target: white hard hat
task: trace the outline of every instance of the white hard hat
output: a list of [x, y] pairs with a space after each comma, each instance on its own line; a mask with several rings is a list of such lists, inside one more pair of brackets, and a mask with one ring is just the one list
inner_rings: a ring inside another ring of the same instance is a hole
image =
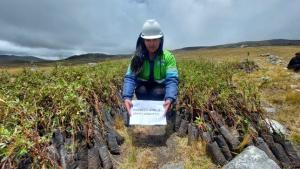
[[162, 37], [163, 35], [162, 31], [161, 30], [160, 25], [156, 20], [152, 19], [148, 20], [146, 20], [143, 26], [141, 36], [144, 39], [157, 39]]

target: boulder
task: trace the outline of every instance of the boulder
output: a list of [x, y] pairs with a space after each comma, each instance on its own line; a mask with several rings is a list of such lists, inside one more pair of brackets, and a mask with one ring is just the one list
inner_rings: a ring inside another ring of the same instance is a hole
[[182, 162], [178, 162], [180, 163], [169, 163], [162, 166], [162, 169], [184, 169], [184, 163]]
[[280, 169], [280, 168], [274, 161], [269, 158], [265, 152], [254, 146], [249, 146], [241, 153], [234, 158], [234, 159], [224, 166], [224, 169], [256, 169], [260, 168], [267, 169]]
[[269, 113], [274, 114], [277, 112], [276, 108], [272, 107], [261, 107], [263, 108], [265, 112]]
[[266, 121], [270, 127], [269, 128], [269, 129], [271, 133], [275, 132], [277, 133], [281, 133], [285, 135], [287, 132], [285, 127], [278, 122], [274, 120], [268, 119], [266, 119]]

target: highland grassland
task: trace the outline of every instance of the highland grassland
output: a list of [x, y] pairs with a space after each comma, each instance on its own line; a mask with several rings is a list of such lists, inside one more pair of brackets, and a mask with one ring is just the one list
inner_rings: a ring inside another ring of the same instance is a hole
[[[79, 149], [86, 145], [90, 146], [93, 141], [90, 130], [95, 112], [98, 113], [97, 119], [101, 122], [100, 114], [108, 110], [118, 112], [122, 107], [121, 101], [118, 96], [122, 86], [122, 80], [130, 59], [126, 58], [117, 60], [100, 62], [93, 66], [84, 64], [72, 66], [66, 66], [59, 64], [43, 67], [35, 67], [33, 71], [31, 67], [23, 68], [1, 68], [0, 78], [1, 82], [0, 87], [0, 167], [16, 167], [26, 160], [30, 159], [31, 168], [56, 168], [61, 165], [49, 157], [47, 152], [54, 130], [58, 128], [69, 137], [73, 139], [73, 144], [66, 148], [68, 152], [77, 153]], [[248, 134], [248, 123], [236, 120], [242, 117], [238, 112], [243, 110], [249, 113], [258, 112], [269, 118], [277, 120], [287, 128], [287, 136], [296, 146], [300, 147], [300, 74], [286, 69], [287, 63], [294, 54], [300, 51], [300, 46], [263, 46], [259, 47], [204, 49], [175, 51], [180, 76], [179, 99], [176, 107], [178, 111], [183, 108], [192, 115], [191, 121], [199, 126], [200, 122], [195, 120], [204, 111], [211, 108], [212, 102], [215, 110], [232, 116], [236, 123], [243, 127], [244, 134]], [[121, 146], [121, 155], [111, 155], [112, 161], [117, 168], [154, 168], [161, 167], [166, 162], [171, 163], [178, 162], [183, 164], [185, 168], [213, 168], [217, 167], [206, 154], [205, 143], [200, 141], [190, 146], [187, 146], [188, 141], [186, 137], [180, 138], [173, 134], [167, 142], [168, 147], [164, 146], [138, 146], [132, 131], [125, 127], [122, 119], [115, 115], [114, 124], [115, 129], [125, 138], [125, 142]], [[153, 133], [153, 129], [145, 128], [134, 128], [133, 133]], [[82, 132], [86, 141], [78, 140], [77, 136], [78, 132]], [[263, 108], [273, 108], [274, 112], [268, 112]], [[242, 106], [242, 110], [238, 106]]]

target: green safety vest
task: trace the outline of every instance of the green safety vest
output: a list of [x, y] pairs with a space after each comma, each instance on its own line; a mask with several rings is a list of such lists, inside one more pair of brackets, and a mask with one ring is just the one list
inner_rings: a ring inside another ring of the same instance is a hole
[[[153, 73], [154, 81], [161, 83], [167, 78], [165, 77], [178, 77], [178, 73], [176, 65], [176, 61], [174, 55], [170, 52], [167, 50], [163, 50], [163, 52], [154, 59], [154, 64]], [[144, 62], [141, 72], [137, 75], [137, 79], [143, 81], [148, 81], [150, 77], [150, 61], [147, 59], [145, 59]], [[132, 72], [129, 65], [127, 72], [127, 74], [132, 74]]]

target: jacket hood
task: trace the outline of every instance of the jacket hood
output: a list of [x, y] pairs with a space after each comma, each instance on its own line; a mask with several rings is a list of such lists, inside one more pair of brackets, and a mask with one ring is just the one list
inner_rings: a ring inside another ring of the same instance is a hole
[[[137, 40], [136, 45], [136, 51], [139, 47], [140, 46], [141, 46], [143, 54], [145, 55], [143, 56], [148, 56], [148, 53], [146, 47], [144, 43], [144, 40], [141, 36], [141, 32]], [[164, 38], [163, 35], [160, 39], [160, 43], [157, 53], [158, 55], [162, 53], [163, 51], [163, 46]]]

